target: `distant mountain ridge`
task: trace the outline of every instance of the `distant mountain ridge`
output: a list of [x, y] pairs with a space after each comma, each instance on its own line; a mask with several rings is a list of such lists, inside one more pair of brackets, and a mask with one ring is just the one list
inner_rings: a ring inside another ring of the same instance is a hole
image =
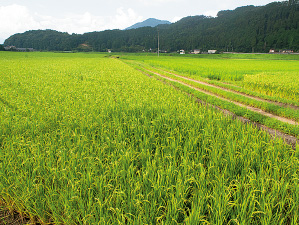
[[[237, 8], [233, 10], [225, 10], [218, 13], [217, 17], [197, 16], [192, 16], [186, 17], [174, 23], [169, 24], [159, 25], [159, 37], [160, 49], [169, 52], [175, 52], [181, 49], [187, 51], [195, 49], [206, 51], [210, 49], [214, 49], [218, 51], [247, 52], [269, 52], [271, 48], [276, 51], [287, 49], [299, 52], [299, 5], [298, 0], [293, 3], [287, 1], [270, 3], [265, 6], [246, 6]], [[98, 32], [92, 32], [81, 34], [71, 34], [50, 30], [35, 30], [13, 35], [4, 41], [4, 46], [15, 46], [18, 48], [33, 48], [37, 50], [58, 51], [97, 51], [101, 52], [111, 50], [114, 52], [126, 52], [157, 51], [158, 34], [157, 28], [148, 26], [135, 29], [125, 30], [109, 30]]]
[[137, 23], [125, 29], [126, 30], [135, 29], [143, 27], [155, 27], [162, 24], [170, 24], [172, 23], [166, 20], [159, 20], [154, 18], [150, 18], [142, 22]]

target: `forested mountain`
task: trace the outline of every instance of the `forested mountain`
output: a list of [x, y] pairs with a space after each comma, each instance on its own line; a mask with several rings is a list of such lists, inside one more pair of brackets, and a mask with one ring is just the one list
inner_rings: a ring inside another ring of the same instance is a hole
[[164, 20], [160, 20], [152, 18], [150, 18], [142, 22], [137, 23], [125, 29], [126, 30], [135, 29], [143, 27], [155, 27], [161, 24], [172, 24], [168, 21]]
[[154, 28], [150, 27], [144, 27], [136, 29], [126, 30], [112, 30], [97, 32], [86, 33], [81, 35], [64, 33], [51, 30], [42, 30], [30, 31], [20, 34], [16, 34], [12, 36], [5, 41], [4, 45], [13, 45], [17, 47], [30, 48], [53, 51], [58, 50], [99, 51], [105, 51], [110, 48], [113, 51], [123, 51], [132, 52], [152, 49], [156, 51], [157, 43], [158, 29], [160, 36], [160, 49], [170, 51], [198, 49], [205, 51], [209, 49], [216, 49], [220, 51], [259, 52], [268, 52], [270, 48], [279, 49], [291, 49], [295, 51], [299, 51], [299, 7], [298, 0], [293, 0], [292, 4], [288, 1], [271, 3], [265, 6], [248, 6], [240, 7], [234, 10], [220, 11], [216, 18], [203, 16], [198, 16], [186, 17], [175, 23], [167, 25], [160, 25]]

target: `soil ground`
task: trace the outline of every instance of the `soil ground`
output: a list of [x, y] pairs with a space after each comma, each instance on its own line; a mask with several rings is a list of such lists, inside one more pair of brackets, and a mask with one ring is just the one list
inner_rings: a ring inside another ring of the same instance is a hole
[[[231, 112], [214, 105], [209, 104], [193, 96], [199, 104], [208, 105], [212, 107], [217, 109], [226, 115], [232, 116], [233, 119], [237, 119], [246, 124], [249, 123], [253, 125], [259, 129], [268, 132], [271, 136], [273, 138], [282, 138], [287, 144], [291, 145], [293, 149], [296, 149], [296, 145], [299, 144], [299, 140], [295, 137], [291, 135], [286, 134], [282, 132], [265, 126], [256, 122], [251, 121], [248, 119], [244, 117], [238, 116]], [[155, 72], [153, 72], [149, 70], [147, 70], [147, 71], [156, 75], [162, 78], [168, 79], [168, 80], [180, 83], [194, 89], [202, 92], [219, 98], [228, 101], [227, 99], [221, 97], [194, 87], [185, 83], [168, 77]], [[269, 116], [268, 113], [256, 108], [247, 106], [236, 102], [230, 101], [238, 105], [260, 113], [264, 115]], [[270, 114], [270, 118], [271, 117], [275, 118], [278, 117], [280, 121], [284, 122], [288, 121], [292, 124], [298, 124], [297, 122], [281, 117], [275, 116], [277, 115]], [[150, 77], [152, 77], [152, 76], [146, 73], [147, 72], [139, 71], [146, 75]], [[175, 88], [180, 90], [180, 89], [168, 83], [167, 83]], [[190, 96], [192, 94], [186, 93]], [[159, 80], [162, 81], [163, 83], [163, 80]]]
[[34, 224], [29, 222], [31, 221], [27, 220], [29, 219], [23, 218], [17, 213], [15, 212], [8, 212], [10, 211], [1, 207], [0, 208], [0, 225], [25, 225]]
[[[269, 117], [274, 118], [280, 121], [293, 125], [298, 125], [298, 122], [290, 119], [275, 115], [271, 113], [267, 112], [264, 111], [258, 108], [250, 106], [234, 101], [228, 99], [215, 94], [201, 89], [185, 83], [184, 82], [173, 79], [161, 74], [148, 70], [147, 71], [171, 81], [173, 81], [184, 85], [201, 92], [205, 94], [219, 98], [219, 99], [231, 102], [241, 107], [243, 107], [249, 110], [260, 113], [261, 114]], [[216, 87], [220, 89], [224, 89], [217, 86], [214, 86], [210, 84], [207, 84], [207, 86], [211, 86]], [[194, 80], [180, 76], [178, 76], [185, 79], [194, 81]], [[206, 85], [206, 83], [198, 81], [196, 82]]]
[[[166, 71], [162, 70], [165, 72], [181, 78], [198, 83], [204, 85], [212, 87], [223, 90], [229, 92], [241, 95], [252, 99], [264, 102], [266, 102], [280, 106], [284, 107], [288, 107], [297, 110], [299, 110], [299, 107], [294, 105], [287, 104], [285, 103], [277, 102], [269, 100], [254, 96], [243, 93], [226, 88], [222, 87], [212, 84], [210, 84], [206, 82], [200, 81], [190, 78], [176, 74], [171, 72]], [[237, 87], [236, 85], [235, 87]]]

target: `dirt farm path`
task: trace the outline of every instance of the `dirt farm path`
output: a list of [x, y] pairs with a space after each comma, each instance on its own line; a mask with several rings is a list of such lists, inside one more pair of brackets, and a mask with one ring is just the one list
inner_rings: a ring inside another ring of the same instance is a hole
[[[286, 134], [278, 130], [270, 128], [266, 126], [256, 122], [254, 122], [244, 117], [235, 115], [235, 114], [225, 109], [223, 109], [217, 106], [207, 103], [200, 99], [196, 98], [198, 103], [211, 106], [211, 107], [215, 108], [223, 113], [223, 114], [232, 116], [233, 119], [237, 119], [246, 124], [249, 123], [253, 125], [259, 129], [268, 132], [272, 137], [273, 138], [282, 138], [287, 144], [291, 145], [293, 149], [296, 149], [296, 145], [299, 144], [299, 139], [291, 135], [287, 134]], [[211, 96], [214, 96], [220, 99], [234, 103], [237, 105], [244, 107], [248, 109], [259, 113], [266, 116], [280, 120], [280, 121], [295, 125], [298, 125], [298, 122], [274, 115], [270, 113], [262, 111], [261, 109], [256, 108], [244, 105], [237, 102], [232, 101], [209, 92], [203, 90], [192, 86], [183, 82], [173, 79], [161, 74], [142, 68], [145, 70], [158, 76], [159, 77], [182, 84], [196, 90]], [[139, 70], [141, 72], [146, 75], [150, 77], [152, 77], [151, 75]], [[170, 85], [177, 89], [180, 89], [170, 84], [168, 85]], [[186, 94], [196, 97], [191, 94], [188, 93]], [[163, 82], [164, 81], [159, 79], [159, 80]]]
[[[150, 72], [156, 75], [164, 78], [168, 80], [176, 82], [184, 85], [201, 92], [208, 95], [216, 97], [222, 100], [231, 102], [238, 106], [243, 107], [247, 109], [261, 114], [278, 120], [292, 125], [298, 125], [298, 122], [290, 119], [275, 115], [268, 112], [266, 112], [258, 108], [242, 104], [238, 102], [234, 101], [228, 99], [215, 94], [201, 89], [185, 83], [184, 82], [173, 79], [161, 74], [151, 71], [146, 69], [146, 71]], [[206, 83], [198, 81], [195, 82], [197, 82], [205, 85]], [[208, 86], [211, 86], [209, 83]], [[217, 86], [213, 86], [213, 87], [217, 87], [218, 88]], [[189, 79], [187, 78], [187, 80], [191, 80]], [[193, 81], [195, 80], [190, 79]]]
[[[256, 100], [269, 103], [274, 104], [279, 106], [292, 108], [296, 110], [299, 110], [299, 107], [297, 106], [284, 103], [268, 100], [258, 97], [250, 95], [240, 92], [226, 88], [222, 87], [202, 81], [200, 81], [190, 78], [183, 76], [167, 71], [156, 68], [154, 68], [160, 70], [166, 73], [168, 73], [177, 77], [187, 80], [204, 85], [211, 87], [212, 87], [223, 90], [229, 92], [244, 96], [245, 97]], [[236, 85], [235, 87], [237, 87]]]

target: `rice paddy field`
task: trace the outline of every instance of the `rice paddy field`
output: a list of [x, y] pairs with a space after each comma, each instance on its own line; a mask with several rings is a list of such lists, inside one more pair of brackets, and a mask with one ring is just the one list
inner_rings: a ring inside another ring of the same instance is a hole
[[[188, 57], [132, 55], [120, 55], [119, 59], [105, 54], [28, 53], [0, 52], [0, 209], [21, 215], [28, 224], [262, 224], [299, 224], [299, 146], [292, 147], [279, 138], [273, 138], [266, 132], [258, 129], [250, 123], [246, 124], [225, 115], [212, 107], [199, 104], [181, 88], [171, 86], [152, 75], [146, 76], [137, 66], [178, 73], [184, 76], [220, 85], [228, 85], [229, 88], [293, 106], [274, 113], [281, 115], [285, 111], [284, 115], [296, 121], [299, 91], [299, 58], [292, 57], [274, 58], [229, 57]], [[294, 136], [298, 137], [296, 124], [289, 126]]]
[[240, 55], [224, 54], [222, 55], [214, 56], [209, 55], [205, 56], [200, 55], [197, 57], [160, 57], [158, 60], [154, 57], [130, 56], [125, 58], [141, 61], [149, 65], [163, 68], [181, 73], [195, 79], [202, 78], [206, 78], [212, 80], [217, 80], [222, 81], [240, 86], [246, 89], [254, 91], [277, 98], [277, 99], [282, 98], [292, 101], [299, 105], [299, 61], [299, 55]]

